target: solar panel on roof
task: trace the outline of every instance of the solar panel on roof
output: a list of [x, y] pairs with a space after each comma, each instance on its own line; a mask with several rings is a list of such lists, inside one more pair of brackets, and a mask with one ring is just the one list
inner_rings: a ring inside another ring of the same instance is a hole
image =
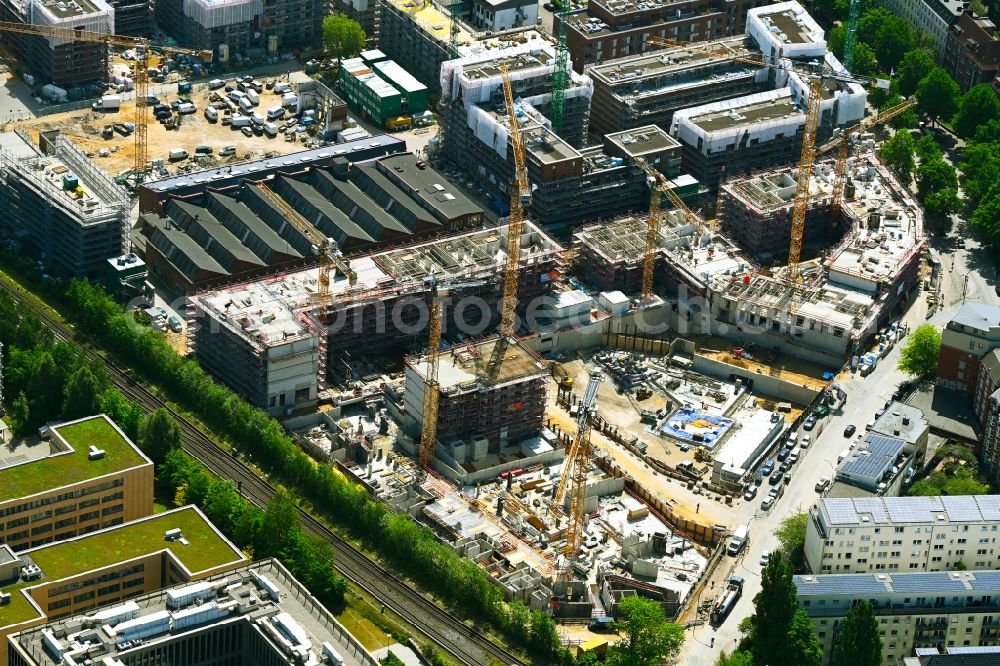
[[949, 573], [943, 572], [926, 572], [928, 573], [894, 574], [891, 577], [894, 590], [901, 593], [968, 592], [962, 581], [953, 579]]
[[888, 521], [888, 517], [885, 511], [884, 504], [882, 498], [856, 498], [853, 500], [856, 508], [859, 513], [867, 513], [871, 514], [873, 523], [884, 523]]
[[824, 501], [831, 524], [854, 524], [858, 523], [857, 511], [850, 499], [842, 498], [829, 498]]
[[1000, 571], [974, 571], [975, 580], [971, 580], [970, 583], [975, 590], [981, 592], [996, 592], [1000, 591]]
[[982, 516], [974, 497], [970, 496], [946, 496], [942, 498], [942, 503], [948, 514], [949, 520], [957, 522], [967, 522], [980, 521]]
[[858, 597], [862, 595], [886, 593], [887, 589], [885, 581], [878, 580], [876, 576], [871, 574], [841, 574], [837, 575], [829, 575], [811, 576], [812, 581], [806, 581], [806, 576], [795, 576], [794, 581], [798, 590], [798, 596], [830, 596], [845, 595]]
[[1000, 496], [990, 495], [985, 496], [977, 496], [976, 500], [984, 520], [989, 521], [1000, 521]]

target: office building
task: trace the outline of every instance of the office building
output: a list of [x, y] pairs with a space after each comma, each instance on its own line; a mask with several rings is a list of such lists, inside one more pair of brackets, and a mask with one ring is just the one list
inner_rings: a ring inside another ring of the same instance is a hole
[[308, 664], [338, 664], [346, 666], [377, 666], [378, 662], [276, 559], [247, 564], [181, 587], [176, 580], [169, 589], [135, 596], [118, 605], [106, 606], [97, 613], [78, 614], [20, 632], [11, 637], [8, 649], [10, 666], [49, 666], [59, 663], [98, 663], [119, 666], [160, 663], [206, 666], [210, 664], [266, 664], [293, 666]]
[[997, 600], [1000, 596], [1000, 571], [941, 571], [943, 572], [821, 575], [794, 575], [798, 607], [812, 619], [827, 665], [846, 615], [857, 602], [868, 601], [873, 605], [882, 643], [882, 653], [884, 666], [897, 666], [897, 660], [910, 656], [919, 648], [995, 646], [1000, 643]]
[[[6, 645], [8, 635], [59, 618], [114, 604], [173, 585], [191, 583], [246, 562], [246, 557], [216, 529], [196, 507], [188, 506], [66, 540], [18, 552], [0, 545], [0, 594], [5, 601], [0, 607], [0, 637]], [[8, 666], [6, 648], [0, 655], [0, 666]], [[106, 621], [112, 616], [100, 616], [97, 622]]]
[[[588, 0], [586, 12], [571, 12], [565, 19], [568, 50], [574, 69], [582, 74], [587, 66], [627, 56], [636, 55], [660, 48], [650, 43], [649, 38], [654, 37], [679, 42], [698, 42], [741, 34], [745, 30], [749, 9], [762, 3], [754, 0], [677, 0], [673, 1], [601, 0]], [[560, 17], [556, 15], [554, 31], [559, 30]]]
[[17, 551], [67, 539], [150, 515], [153, 510], [153, 464], [106, 415], [99, 415], [48, 427], [43, 441], [37, 445], [4, 446], [0, 451], [0, 542]]
[[[56, 39], [4, 31], [2, 39], [10, 46], [17, 57], [40, 84], [50, 83], [65, 89], [108, 78], [108, 46], [100, 43]], [[22, 2], [18, 0], [1, 0], [0, 5], [0, 20], [44, 27], [83, 29], [100, 33], [116, 34], [115, 9], [104, 0], [41, 0], [37, 2]]]
[[42, 262], [47, 271], [69, 277], [104, 277], [108, 260], [128, 253], [129, 197], [122, 187], [88, 158], [85, 153], [57, 132], [42, 134], [36, 146], [25, 132], [5, 132], [0, 139], [0, 204], [7, 213], [0, 219], [0, 231], [26, 254]]
[[806, 563], [811, 573], [857, 573], [875, 571], [901, 572], [952, 571], [961, 563], [971, 569], [1000, 568], [1000, 546], [997, 542], [1000, 517], [1000, 498], [993, 496], [954, 496], [926, 497], [822, 498], [810, 509], [805, 546]]
[[158, 25], [186, 47], [214, 51], [219, 62], [226, 63], [237, 58], [257, 59], [291, 52], [297, 49], [311, 50], [321, 46], [321, 24], [325, 15], [323, 3], [319, 0], [280, 0], [266, 4], [259, 0], [158, 0], [154, 6]]
[[978, 384], [981, 360], [987, 353], [1000, 346], [1000, 307], [974, 302], [968, 302], [963, 304], [942, 331], [942, 341], [938, 367], [938, 378], [945, 382], [944, 386], [965, 392], [972, 397]]
[[996, 27], [989, 18], [976, 15], [973, 11], [967, 9], [949, 29], [946, 44], [943, 66], [959, 85], [964, 93], [976, 85], [983, 83], [997, 87], [996, 79], [1000, 71], [1000, 41], [995, 37]]

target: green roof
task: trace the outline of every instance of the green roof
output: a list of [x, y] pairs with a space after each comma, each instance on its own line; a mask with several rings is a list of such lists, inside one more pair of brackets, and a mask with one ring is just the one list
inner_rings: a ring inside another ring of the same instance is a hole
[[[54, 443], [60, 436], [74, 451], [58, 452], [42, 458], [5, 468], [0, 468], [0, 502], [18, 499], [149, 463], [130, 440], [122, 434], [106, 416], [101, 415], [51, 427]], [[88, 453], [91, 445], [105, 451], [104, 457], [93, 461], [89, 460]]]
[[[181, 564], [192, 574], [246, 559], [244, 555], [216, 531], [210, 522], [194, 507], [188, 506], [72, 539], [17, 553], [22, 556], [28, 556], [42, 571], [43, 579], [29, 582], [22, 581], [2, 590], [13, 595], [11, 604], [0, 607], [0, 628], [29, 620], [38, 616], [37, 612], [19, 590], [60, 580], [167, 549], [171, 551]], [[178, 541], [165, 541], [165, 532], [179, 527], [188, 546]]]

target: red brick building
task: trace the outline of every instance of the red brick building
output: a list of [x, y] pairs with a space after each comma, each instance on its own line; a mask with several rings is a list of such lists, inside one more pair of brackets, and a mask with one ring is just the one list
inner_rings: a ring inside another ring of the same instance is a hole
[[[649, 37], [658, 37], [677, 42], [694, 42], [710, 40], [744, 33], [748, 9], [771, 4], [771, 0], [589, 0], [587, 11], [569, 15], [566, 19], [567, 46], [575, 71], [582, 73], [586, 65], [663, 48], [648, 43]], [[559, 19], [557, 15], [554, 30], [558, 31]]]
[[949, 387], [966, 392], [971, 397], [976, 396], [981, 366], [981, 359], [994, 349], [1000, 348], [1000, 307], [977, 303], [966, 303], [947, 325], [942, 333], [942, 344], [939, 360], [938, 377], [946, 382]]
[[994, 37], [996, 26], [988, 18], [977, 16], [972, 10], [967, 10], [949, 30], [945, 48], [943, 66], [961, 87], [963, 94], [979, 83], [993, 84], [1000, 71], [1000, 41]]

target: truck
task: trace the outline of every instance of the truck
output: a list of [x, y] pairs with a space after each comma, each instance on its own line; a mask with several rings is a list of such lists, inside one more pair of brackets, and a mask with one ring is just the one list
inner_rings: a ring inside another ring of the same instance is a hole
[[185, 81], [179, 81], [177, 85], [177, 92], [180, 94], [190, 93], [192, 90], [192, 86], [191, 82]]
[[737, 528], [730, 540], [728, 546], [727, 551], [730, 556], [737, 556], [745, 546], [749, 539], [749, 524], [740, 524]]
[[104, 95], [103, 97], [92, 104], [92, 110], [94, 111], [111, 112], [120, 110], [122, 99], [120, 95]]
[[739, 576], [730, 576], [726, 587], [714, 605], [711, 611], [710, 618], [713, 625], [719, 625], [723, 623], [741, 596], [743, 589], [744, 579]]

